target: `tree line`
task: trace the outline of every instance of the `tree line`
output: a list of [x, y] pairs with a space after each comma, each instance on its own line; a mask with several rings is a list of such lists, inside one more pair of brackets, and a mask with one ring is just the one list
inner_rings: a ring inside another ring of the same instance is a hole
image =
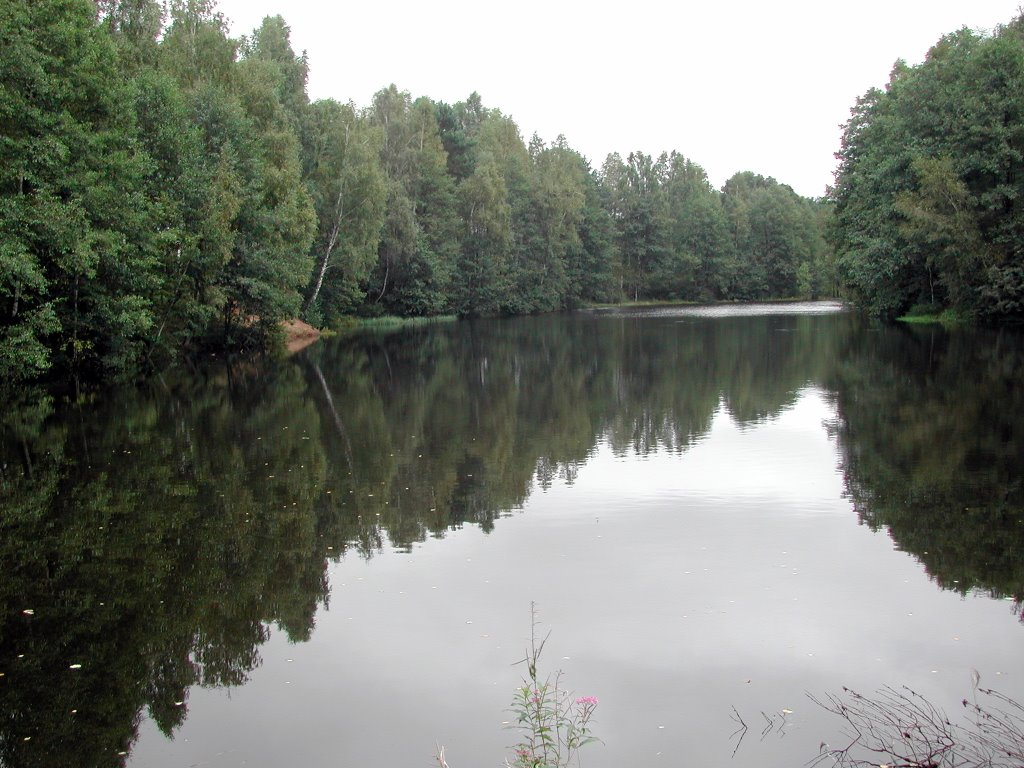
[[948, 311], [961, 317], [988, 320], [1019, 318], [1024, 314], [1024, 164], [1024, 14], [989, 34], [964, 29], [942, 37], [919, 66], [897, 62], [884, 89], [873, 88], [857, 101], [843, 135], [835, 186], [830, 195], [835, 211], [831, 235], [841, 276], [852, 299], [877, 316], [893, 317], [919, 306], [927, 312]]
[[11, 382], [56, 372], [111, 377], [166, 363], [188, 350], [265, 347], [282, 319], [301, 316], [316, 326], [332, 326], [352, 315], [523, 314], [571, 308], [590, 302], [654, 299], [709, 300], [809, 296], [835, 292], [835, 271], [822, 233], [828, 204], [801, 197], [778, 181], [745, 171], [716, 191], [699, 165], [677, 153], [612, 155], [596, 169], [564, 139], [524, 141], [514, 120], [473, 94], [455, 105], [411, 95], [392, 85], [377, 93], [368, 107], [307, 96], [308, 61], [292, 49], [287, 25], [280, 16], [268, 17], [251, 35], [235, 40], [211, 0], [34, 0], [0, 0], [0, 376]]

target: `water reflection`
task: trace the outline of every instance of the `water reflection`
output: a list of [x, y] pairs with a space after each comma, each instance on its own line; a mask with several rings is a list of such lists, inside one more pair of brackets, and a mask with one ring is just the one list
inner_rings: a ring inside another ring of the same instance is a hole
[[843, 352], [828, 383], [838, 393], [839, 415], [835, 428], [841, 445], [848, 492], [860, 519], [874, 529], [886, 528], [899, 547], [916, 555], [941, 587], [965, 594], [976, 588], [997, 597], [1013, 597], [1019, 614], [1024, 593], [1024, 479], [1024, 347], [1019, 330], [946, 332], [939, 328], [909, 328], [882, 332], [864, 327], [846, 334]]
[[[770, 313], [747, 317], [628, 313], [468, 322], [332, 341], [281, 364], [212, 369], [202, 376], [157, 381], [147, 390], [118, 392], [65, 407], [36, 398], [4, 411], [0, 485], [0, 674], [0, 763], [9, 766], [114, 766], [126, 761], [144, 714], [170, 735], [186, 718], [193, 686], [239, 686], [260, 663], [260, 650], [275, 625], [293, 642], [310, 639], [317, 610], [329, 601], [328, 566], [348, 552], [369, 559], [387, 546], [411, 552], [414, 544], [469, 524], [490, 532], [498, 521], [559, 480], [569, 484], [597, 454], [618, 461], [692, 452], [726, 416], [742, 431], [778, 418], [812, 385], [838, 417], [829, 426], [840, 447], [846, 489], [864, 523], [887, 528], [902, 548], [915, 554], [942, 587], [1024, 596], [1021, 508], [1021, 344], [1018, 336], [868, 328], [849, 314]], [[743, 459], [722, 457], [707, 473]], [[748, 474], [752, 494], [767, 491]]]
[[224, 375], [170, 389], [121, 394], [105, 401], [83, 402], [61, 414], [47, 415], [50, 405], [38, 406], [31, 420], [13, 413], [5, 422], [0, 598], [4, 619], [0, 632], [0, 707], [6, 716], [0, 726], [0, 757], [6, 766], [118, 764], [130, 748], [143, 709], [169, 734], [186, 718], [188, 689], [194, 685], [239, 685], [259, 660], [258, 649], [274, 622], [296, 640], [308, 639], [316, 606], [327, 599], [323, 540], [316, 505], [326, 463], [318, 438], [318, 415], [311, 402], [303, 402], [305, 383], [300, 371], [288, 365], [266, 375]]

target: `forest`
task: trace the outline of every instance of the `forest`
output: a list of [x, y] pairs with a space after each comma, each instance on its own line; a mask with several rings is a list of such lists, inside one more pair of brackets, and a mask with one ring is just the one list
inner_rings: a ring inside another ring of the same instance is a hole
[[916, 67], [897, 60], [885, 89], [873, 88], [858, 100], [844, 129], [835, 184], [830, 194], [834, 210], [830, 235], [846, 295], [874, 315], [889, 319], [919, 307], [923, 313], [946, 312], [953, 319], [992, 321], [1021, 318], [1024, 311], [1024, 210], [1021, 205], [1024, 178], [1024, 14], [988, 34], [965, 29], [944, 36]]
[[350, 317], [529, 314], [625, 300], [744, 300], [834, 295], [837, 290], [835, 263], [824, 237], [830, 202], [806, 199], [774, 179], [743, 171], [715, 190], [701, 166], [677, 152], [611, 154], [596, 168], [563, 138], [524, 140], [515, 122], [474, 93], [452, 105], [384, 86], [366, 106], [307, 97], [308, 59], [293, 50], [284, 18], [269, 17], [247, 37], [233, 39], [213, 0], [0, 0], [0, 379], [10, 382], [61, 376], [112, 379], [132, 376], [197, 351], [263, 349], [273, 344], [281, 320], [300, 317], [317, 327], [336, 327]]
[[983, 322], [1018, 320], [1024, 312], [1024, 215], [1024, 15], [988, 33], [963, 29], [942, 37], [916, 67], [897, 60], [885, 88], [871, 88], [857, 101], [843, 130], [834, 185], [824, 199], [808, 200], [774, 179], [743, 170], [716, 190], [699, 164], [677, 152], [610, 154], [596, 167], [564, 138], [524, 140], [515, 121], [474, 93], [454, 105], [384, 86], [367, 106], [307, 96], [307, 56], [294, 52], [285, 19], [269, 16], [248, 37], [232, 38], [214, 0], [0, 0], [0, 380], [10, 383], [68, 376], [89, 379], [129, 378], [201, 351], [266, 350], [280, 338], [280, 321], [300, 317], [318, 328], [337, 328], [355, 317], [532, 314], [624, 301], [733, 301], [840, 296], [874, 316], [889, 320], [909, 313]]

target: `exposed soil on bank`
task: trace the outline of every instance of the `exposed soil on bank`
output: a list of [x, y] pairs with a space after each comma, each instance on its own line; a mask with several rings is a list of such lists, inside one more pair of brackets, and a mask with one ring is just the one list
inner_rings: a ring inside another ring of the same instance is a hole
[[321, 335], [320, 331], [316, 328], [298, 319], [287, 320], [280, 323], [285, 333], [285, 342], [287, 351], [291, 354], [297, 352], [315, 342]]

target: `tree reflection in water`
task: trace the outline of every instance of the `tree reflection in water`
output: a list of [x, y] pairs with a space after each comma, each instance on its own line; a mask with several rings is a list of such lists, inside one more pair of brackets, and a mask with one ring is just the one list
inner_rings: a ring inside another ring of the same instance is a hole
[[259, 650], [275, 624], [295, 642], [310, 638], [317, 609], [328, 602], [327, 563], [351, 551], [369, 559], [385, 545], [403, 549], [469, 523], [490, 532], [501, 517], [521, 508], [534, 487], [572, 479], [600, 442], [622, 455], [685, 451], [706, 434], [720, 406], [742, 425], [772, 419], [809, 383], [834, 395], [838, 417], [831, 427], [841, 444], [847, 491], [864, 523], [887, 528], [900, 547], [918, 556], [939, 585], [962, 592], [980, 588], [998, 596], [1024, 597], [1021, 485], [1022, 351], [1019, 335], [870, 328], [851, 315], [722, 317], [585, 315], [468, 322], [340, 339], [308, 349], [291, 361], [209, 369], [204, 375], [156, 381], [146, 389], [103, 393], [66, 406], [28, 393], [4, 410], [0, 496], [0, 617], [0, 763], [12, 766], [116, 766], [126, 759], [145, 713], [169, 735], [186, 717], [190, 687], [240, 685], [259, 663]]

